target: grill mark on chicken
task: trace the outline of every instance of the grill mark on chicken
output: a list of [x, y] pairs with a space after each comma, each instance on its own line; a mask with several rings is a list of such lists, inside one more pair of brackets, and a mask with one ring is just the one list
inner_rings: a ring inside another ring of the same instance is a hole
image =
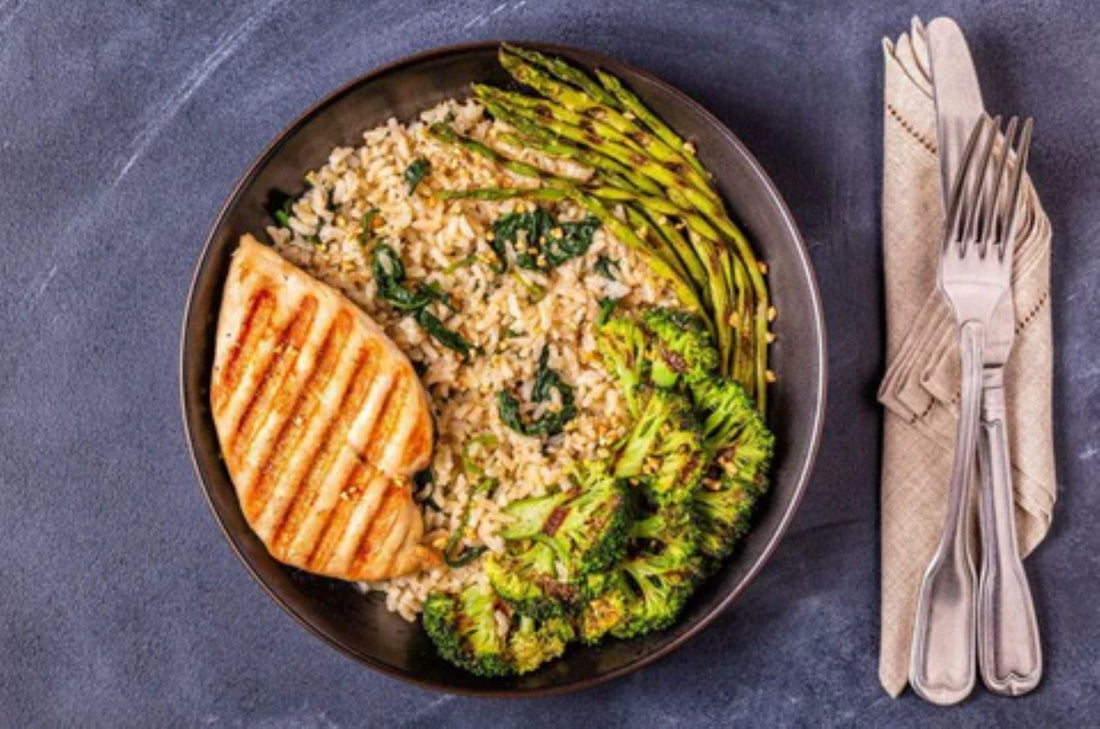
[[302, 524], [314, 507], [330, 469], [336, 461], [343, 443], [342, 428], [350, 419], [348, 415], [349, 409], [360, 404], [369, 392], [370, 375], [377, 364], [367, 354], [365, 350], [359, 350], [358, 362], [337, 406], [333, 412], [335, 416], [329, 420], [321, 438], [322, 446], [313, 456], [309, 467], [303, 478], [304, 484], [300, 488], [295, 500], [284, 519], [275, 529], [271, 538], [272, 549], [283, 554], [300, 531]]
[[[275, 309], [274, 297], [267, 291], [260, 291], [249, 301], [246, 315], [238, 325], [241, 332], [238, 343], [230, 347], [223, 365], [215, 368], [212, 378], [212, 409], [215, 415], [221, 415], [240, 383], [247, 361], [242, 356], [242, 352], [254, 352]], [[220, 387], [213, 387], [214, 382], [220, 383]]]
[[294, 392], [286, 394], [284, 404], [289, 406], [284, 410], [280, 408], [273, 416], [282, 415], [279, 430], [270, 447], [270, 457], [260, 466], [256, 483], [252, 486], [249, 499], [260, 506], [256, 514], [262, 515], [270, 508], [274, 490], [283, 476], [292, 457], [298, 454], [314, 414], [320, 407], [316, 391], [323, 392], [337, 372], [337, 365], [347, 343], [346, 334], [349, 327], [348, 315], [342, 312], [336, 316], [325, 334], [316, 356], [316, 364]]
[[274, 341], [274, 355], [259, 375], [260, 385], [254, 391], [240, 418], [232, 448], [233, 455], [238, 458], [249, 449], [266, 416], [270, 413], [271, 406], [289, 373], [293, 371], [317, 309], [317, 300], [309, 296], [296, 310], [290, 322], [278, 332]]
[[[324, 564], [335, 548], [338, 541], [343, 535], [344, 529], [351, 515], [351, 511], [354, 507], [350, 497], [346, 499], [341, 496], [341, 501], [332, 512], [328, 521], [322, 530], [313, 551], [309, 554], [309, 564]], [[347, 494], [349, 489], [355, 488], [356, 482], [353, 477], [361, 475], [361, 469], [374, 463], [361, 454], [354, 453], [359, 462], [348, 479], [341, 487], [339, 494]], [[384, 411], [387, 404], [392, 400], [395, 388], [391, 385], [381, 394], [382, 400], [379, 411]], [[357, 488], [353, 496], [356, 504], [361, 494]], [[349, 430], [353, 423], [349, 418], [348, 426]], [[361, 486], [364, 490], [369, 483], [365, 483]], [[375, 468], [369, 468], [373, 472]]]
[[[374, 518], [360, 541], [356, 551], [357, 556], [353, 563], [353, 571], [363, 570], [368, 566], [377, 553], [384, 554], [383, 550], [378, 550], [385, 535], [391, 533], [394, 523], [400, 515], [403, 500], [399, 491], [391, 483]], [[386, 569], [392, 561], [392, 558], [384, 564], [378, 565], [378, 569]]]
[[361, 491], [374, 473], [374, 469], [360, 459], [339, 487], [339, 499], [335, 507], [330, 510], [329, 517], [305, 559], [306, 564], [310, 565], [315, 569], [322, 570], [326, 567], [342, 536], [361, 495]]

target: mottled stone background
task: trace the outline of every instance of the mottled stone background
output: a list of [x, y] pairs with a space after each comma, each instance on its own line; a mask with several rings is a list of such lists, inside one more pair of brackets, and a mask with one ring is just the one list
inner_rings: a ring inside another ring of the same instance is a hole
[[[528, 726], [888, 725], [1003, 726], [1088, 725], [1100, 712], [1100, 530], [1100, 340], [1100, 183], [1096, 163], [1100, 130], [1100, 22], [1092, 2], [692, 2], [669, 0], [511, 0], [334, 4], [284, 1], [92, 2], [0, 0], [0, 426], [0, 725], [21, 725]], [[179, 326], [190, 274], [207, 228], [238, 175], [280, 128], [326, 92], [377, 65], [444, 43], [501, 37], [538, 39], [590, 47], [640, 65], [684, 89], [723, 119], [758, 156], [790, 203], [815, 260], [827, 311], [831, 370], [827, 431], [815, 476], [794, 526], [766, 569], [739, 601], [700, 637], [656, 665], [610, 685], [571, 697], [508, 703], [454, 698], [423, 691], [366, 670], [306, 634], [262, 593], [224, 542], [196, 486], [180, 426], [176, 367]], [[881, 259], [878, 240], [881, 145], [881, 36], [904, 31], [912, 14], [953, 13], [969, 33], [990, 109], [1034, 114], [1038, 124], [1031, 169], [1054, 225], [1057, 443], [1061, 492], [1053, 532], [1030, 564], [1043, 628], [1048, 672], [1039, 692], [1015, 702], [979, 693], [960, 709], [933, 709], [912, 697], [889, 700], [877, 685], [877, 487], [879, 416], [873, 397], [882, 368]]]

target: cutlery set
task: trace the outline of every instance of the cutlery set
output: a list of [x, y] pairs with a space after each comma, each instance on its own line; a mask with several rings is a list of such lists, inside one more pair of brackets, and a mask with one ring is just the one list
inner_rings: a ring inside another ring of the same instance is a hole
[[[1011, 697], [1027, 693], [1036, 687], [1042, 674], [1042, 654], [1032, 598], [1018, 550], [1005, 412], [1004, 368], [1012, 348], [1015, 330], [1011, 277], [1018, 206], [1032, 132], [1032, 120], [1010, 119], [1002, 130], [1001, 117], [990, 119], [985, 113], [974, 67], [963, 35], [954, 21], [941, 17], [927, 26], [937, 114], [937, 139], [943, 184], [945, 218], [938, 276], [939, 289], [955, 316], [961, 365], [957, 437], [943, 534], [921, 584], [911, 648], [910, 683], [921, 697], [936, 704], [955, 704], [970, 695], [978, 672], [989, 691]], [[972, 480], [979, 475], [980, 571], [976, 570], [970, 542], [973, 509]]]

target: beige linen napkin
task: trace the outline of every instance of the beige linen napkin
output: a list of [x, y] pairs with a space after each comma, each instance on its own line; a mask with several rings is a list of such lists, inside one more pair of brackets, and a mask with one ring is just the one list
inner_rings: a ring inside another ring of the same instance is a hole
[[[934, 107], [924, 27], [915, 18], [910, 32], [893, 43], [884, 39], [885, 70], [883, 228], [887, 331], [887, 368], [878, 397], [885, 408], [881, 503], [881, 573], [882, 593], [880, 679], [887, 692], [896, 697], [907, 685], [909, 647], [920, 581], [942, 531], [954, 444], [959, 365], [953, 316], [936, 290], [937, 254], [943, 219]], [[1029, 181], [1024, 190], [1024, 213], [1018, 229], [1013, 275], [1016, 328], [1015, 347], [1006, 368], [1006, 392], [1020, 553], [1028, 554], [1048, 533], [1056, 491], [1051, 425], [1051, 378], [1052, 362], [1049, 284], [1050, 224]]]

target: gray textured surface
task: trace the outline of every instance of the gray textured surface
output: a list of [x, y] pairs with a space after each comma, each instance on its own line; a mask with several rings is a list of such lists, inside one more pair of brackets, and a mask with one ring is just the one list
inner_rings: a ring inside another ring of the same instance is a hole
[[[375, 724], [700, 726], [739, 723], [766, 725], [935, 724], [977, 726], [1080, 724], [1100, 713], [1100, 542], [1094, 520], [1100, 516], [1100, 347], [1095, 320], [1100, 307], [1100, 178], [1095, 167], [1100, 137], [1100, 27], [1091, 2], [967, 4], [948, 3], [872, 9], [859, 0], [834, 3], [498, 0], [439, 3], [411, 0], [339, 8], [292, 2], [83, 3], [0, 1], [0, 281], [0, 724], [183, 724], [309, 726]], [[815, 477], [793, 529], [759, 579], [713, 627], [667, 660], [621, 681], [569, 698], [507, 703], [450, 698], [373, 674], [310, 637], [266, 598], [229, 550], [200, 496], [183, 443], [177, 398], [177, 337], [186, 288], [202, 237], [239, 173], [282, 126], [328, 90], [385, 61], [441, 44], [504, 35], [589, 46], [639, 64], [681, 87], [725, 120], [758, 156], [785, 194], [812, 250], [825, 300], [831, 339], [829, 421]], [[882, 368], [879, 221], [881, 36], [903, 31], [911, 13], [954, 12], [971, 39], [990, 108], [1035, 114], [1039, 125], [1031, 170], [1055, 226], [1056, 411], [1061, 492], [1053, 532], [1031, 564], [1048, 658], [1046, 679], [1037, 694], [1015, 702], [980, 693], [960, 709], [934, 710], [911, 697], [888, 700], [877, 685], [877, 456], [879, 417], [872, 397]]]

